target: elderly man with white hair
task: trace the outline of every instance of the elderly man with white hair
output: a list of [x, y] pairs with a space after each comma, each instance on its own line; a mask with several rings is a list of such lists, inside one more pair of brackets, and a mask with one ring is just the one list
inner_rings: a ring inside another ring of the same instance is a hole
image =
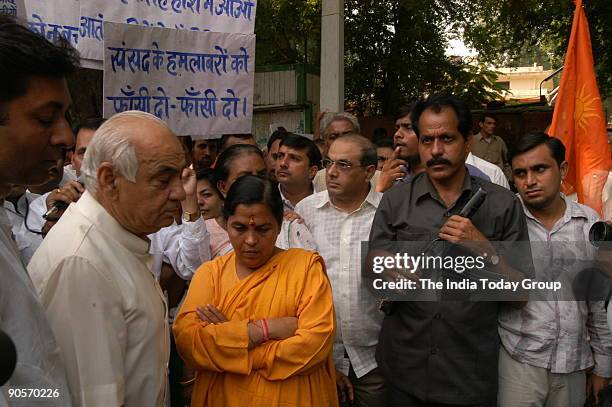
[[165, 398], [169, 345], [165, 298], [150, 270], [152, 261], [147, 236], [172, 223], [185, 196], [181, 175], [185, 165], [185, 157], [180, 142], [163, 121], [147, 113], [130, 111], [115, 115], [99, 128], [88, 147], [82, 167], [85, 178], [86, 191], [78, 201], [70, 206], [65, 214], [49, 233], [30, 263], [28, 269], [57, 339], [66, 368], [71, 395], [74, 406], [163, 406]]

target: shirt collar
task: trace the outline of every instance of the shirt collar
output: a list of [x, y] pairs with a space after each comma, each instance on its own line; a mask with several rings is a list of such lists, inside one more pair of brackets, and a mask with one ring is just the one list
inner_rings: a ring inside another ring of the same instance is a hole
[[[415, 196], [417, 200], [426, 195], [429, 195], [433, 198], [440, 200], [439, 195], [436, 189], [433, 185], [427, 173], [423, 172], [416, 176], [415, 183], [413, 187], [415, 192]], [[472, 183], [470, 175], [466, 167], [466, 173], [463, 181], [462, 190], [462, 194], [466, 191], [472, 191]]]
[[[282, 191], [281, 185], [282, 184], [278, 183], [278, 188], [284, 207], [284, 209], [292, 211], [295, 211], [295, 207], [296, 206], [292, 205], [291, 201], [287, 199], [284, 195]], [[312, 189], [314, 195], [315, 191], [314, 180], [312, 183]]]
[[[368, 204], [377, 209], [383, 193], [376, 192], [375, 188], [370, 184], [369, 192], [357, 211], [363, 208], [365, 204]], [[327, 190], [317, 193], [318, 199], [315, 205], [314, 204], [315, 208], [319, 209], [327, 205], [335, 207], [331, 201]]]
[[282, 184], [278, 183], [278, 188], [283, 204], [285, 210], [287, 210], [294, 211], [295, 209], [291, 202], [285, 197], [282, 191], [281, 185]]
[[478, 132], [479, 140], [481, 140], [485, 142], [490, 143], [494, 141], [496, 137], [496, 135], [494, 134], [489, 137], [483, 137], [485, 136], [481, 133], [483, 132]]
[[[562, 218], [556, 222], [556, 225], [563, 225], [570, 221], [573, 218], [583, 218], [588, 220], [590, 218], [582, 206], [574, 202], [562, 193], [560, 195], [566, 204], [566, 208]], [[526, 217], [538, 223], [540, 223], [538, 219], [533, 215], [525, 205], [521, 196], [517, 193], [516, 195], [519, 199], [523, 208]]]
[[146, 241], [123, 228], [116, 219], [111, 216], [106, 210], [87, 190], [80, 198], [75, 205], [75, 209], [92, 222], [95, 226], [114, 239], [120, 244], [136, 255], [148, 255], [149, 251], [150, 242]]

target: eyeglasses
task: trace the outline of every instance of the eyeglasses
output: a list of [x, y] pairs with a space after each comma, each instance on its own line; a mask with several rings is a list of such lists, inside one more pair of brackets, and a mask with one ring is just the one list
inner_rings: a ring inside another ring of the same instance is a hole
[[355, 167], [362, 167], [362, 165], [351, 164], [351, 163], [345, 160], [339, 160], [335, 161], [327, 158], [322, 161], [322, 163], [325, 169], [329, 170], [333, 165], [337, 165], [335, 167], [341, 171], [347, 171], [352, 168]]

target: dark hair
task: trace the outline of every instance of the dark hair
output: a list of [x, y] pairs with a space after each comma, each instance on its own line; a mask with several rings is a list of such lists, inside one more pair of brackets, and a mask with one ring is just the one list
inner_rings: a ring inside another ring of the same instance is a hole
[[372, 140], [375, 144], [378, 140], [388, 138], [387, 130], [385, 128], [379, 127], [374, 129], [373, 134]]
[[207, 181], [211, 185], [211, 189], [219, 196], [221, 200], [224, 200], [224, 197], [218, 189], [217, 184], [217, 180], [215, 176], [215, 171], [210, 168], [196, 167], [196, 181]]
[[529, 132], [512, 145], [508, 153], [508, 159], [511, 165], [514, 158], [543, 144], [547, 145], [550, 151], [551, 155], [555, 160], [559, 166], [565, 161], [565, 154], [566, 150], [564, 145], [561, 140], [550, 136], [543, 132]]
[[220, 140], [219, 145], [219, 151], [223, 151], [226, 147], [226, 145], [229, 139], [233, 137], [242, 140], [254, 139], [253, 135], [249, 133], [245, 134], [223, 134]]
[[394, 116], [394, 122], [406, 116], [410, 115], [414, 108], [416, 104], [415, 102], [414, 102], [407, 105], [400, 107]]
[[267, 205], [274, 217], [280, 227], [283, 221], [284, 208], [280, 193], [278, 188], [273, 186], [269, 180], [251, 175], [243, 175], [236, 180], [230, 188], [223, 206], [223, 215], [226, 220], [235, 213], [237, 206], [241, 204], [249, 205], [261, 203]]
[[4, 121], [6, 113], [4, 104], [27, 93], [31, 77], [38, 76], [62, 78], [75, 72], [79, 65], [79, 57], [77, 51], [63, 38], [58, 39], [57, 44], [53, 44], [40, 35], [31, 31], [19, 24], [13, 19], [7, 16], [0, 15], [0, 71], [4, 77], [0, 83], [0, 122]]
[[375, 142], [376, 149], [377, 148], [389, 148], [393, 149], [394, 148], [394, 144], [392, 139], [387, 138], [383, 138]]
[[80, 120], [79, 120], [74, 124], [73, 128], [73, 132], [76, 136], [80, 130], [85, 129], [96, 131], [107, 119], [99, 117], [92, 117]]
[[281, 140], [288, 134], [283, 127], [283, 131], [280, 127], [278, 130], [274, 131], [268, 140], [267, 145], [267, 151], [270, 151], [271, 148], [273, 143], [277, 140]]
[[479, 123], [484, 123], [484, 122], [487, 117], [492, 119], [496, 121], [497, 123], [497, 117], [491, 113], [485, 112], [480, 116], [479, 121]]
[[259, 156], [263, 159], [263, 154], [260, 149], [253, 145], [249, 144], [237, 144], [231, 146], [223, 151], [218, 157], [215, 167], [215, 177], [217, 181], [226, 181], [229, 175], [232, 163], [235, 159], [241, 156], [251, 154], [255, 154]]
[[282, 140], [279, 147], [284, 146], [298, 150], [306, 150], [306, 153], [309, 160], [309, 167], [313, 166], [317, 166], [318, 169], [322, 168], [321, 162], [322, 158], [320, 151], [314, 142], [306, 137], [298, 135], [292, 133], [288, 133]]
[[463, 137], [467, 140], [471, 133], [472, 125], [472, 119], [469, 107], [460, 99], [453, 95], [433, 95], [424, 100], [417, 102], [411, 114], [412, 127], [418, 137], [420, 136], [419, 123], [420, 117], [424, 111], [431, 109], [434, 113], [438, 114], [446, 107], [451, 108], [455, 113], [458, 119], [458, 130]]
[[191, 137], [192, 136], [186, 135], [184, 136], [177, 136], [182, 145], [187, 151], [187, 152], [191, 153], [193, 149], [194, 142]]

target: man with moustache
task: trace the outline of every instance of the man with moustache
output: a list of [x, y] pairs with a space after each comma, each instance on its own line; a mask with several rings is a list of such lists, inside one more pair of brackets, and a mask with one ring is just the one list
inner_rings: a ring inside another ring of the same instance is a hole
[[[418, 150], [418, 139], [413, 129], [410, 115], [415, 105], [413, 104], [400, 108], [395, 118], [394, 150], [389, 159], [385, 161], [375, 189], [379, 192], [383, 192], [390, 188], [400, 180], [406, 182], [413, 176], [425, 170], [424, 164], [422, 165]], [[493, 182], [506, 188], [510, 189], [508, 181], [501, 170], [494, 165], [487, 162], [469, 153], [466, 162], [466, 167], [471, 175]]]
[[180, 142], [163, 121], [148, 113], [128, 111], [113, 116], [99, 128], [89, 145], [82, 166], [86, 191], [75, 204], [71, 205], [49, 233], [30, 263], [28, 269], [57, 339], [66, 368], [72, 401], [75, 406], [120, 406], [129, 405], [164, 406], [169, 348], [169, 336], [165, 298], [151, 271], [153, 257], [149, 252], [149, 235], [172, 224], [186, 195], [181, 178], [185, 165], [185, 156]]
[[[383, 195], [374, 219], [369, 241], [375, 244], [398, 241], [428, 242], [437, 238], [453, 243], [478, 242], [477, 256], [484, 256], [484, 251], [496, 253], [491, 241], [528, 241], [527, 227], [520, 203], [510, 191], [468, 173], [465, 162], [469, 152], [469, 141], [471, 126], [471, 114], [466, 104], [454, 96], [436, 95], [416, 104], [411, 115], [413, 128], [418, 139], [418, 151], [426, 170], [391, 188]], [[395, 301], [392, 309], [384, 319], [377, 349], [376, 359], [387, 380], [387, 407], [464, 405], [488, 407], [495, 405], [497, 393], [497, 362], [498, 349], [497, 320], [498, 302], [440, 301], [424, 302], [406, 301]], [[459, 216], [460, 211], [479, 188], [488, 192], [482, 204], [471, 219]], [[514, 281], [524, 277], [521, 273], [509, 268], [503, 260], [499, 266]]]
[[194, 168], [210, 168], [215, 161], [217, 156], [218, 139], [197, 139], [192, 141], [191, 157]]
[[[79, 64], [78, 54], [65, 43], [55, 45], [5, 16], [0, 16], [0, 70], [4, 78], [0, 81], [0, 199], [4, 199], [14, 185], [40, 185], [59, 175], [57, 165], [67, 149], [74, 144], [74, 139], [66, 116], [71, 100], [65, 77], [75, 72]], [[51, 328], [11, 236], [11, 227], [4, 209], [0, 207], [0, 330], [5, 331], [15, 344], [17, 355], [17, 364], [9, 380], [0, 390], [0, 404], [15, 406], [71, 406], [70, 397], [61, 356]], [[8, 388], [17, 389], [57, 389], [57, 397], [41, 399], [9, 397]]]

